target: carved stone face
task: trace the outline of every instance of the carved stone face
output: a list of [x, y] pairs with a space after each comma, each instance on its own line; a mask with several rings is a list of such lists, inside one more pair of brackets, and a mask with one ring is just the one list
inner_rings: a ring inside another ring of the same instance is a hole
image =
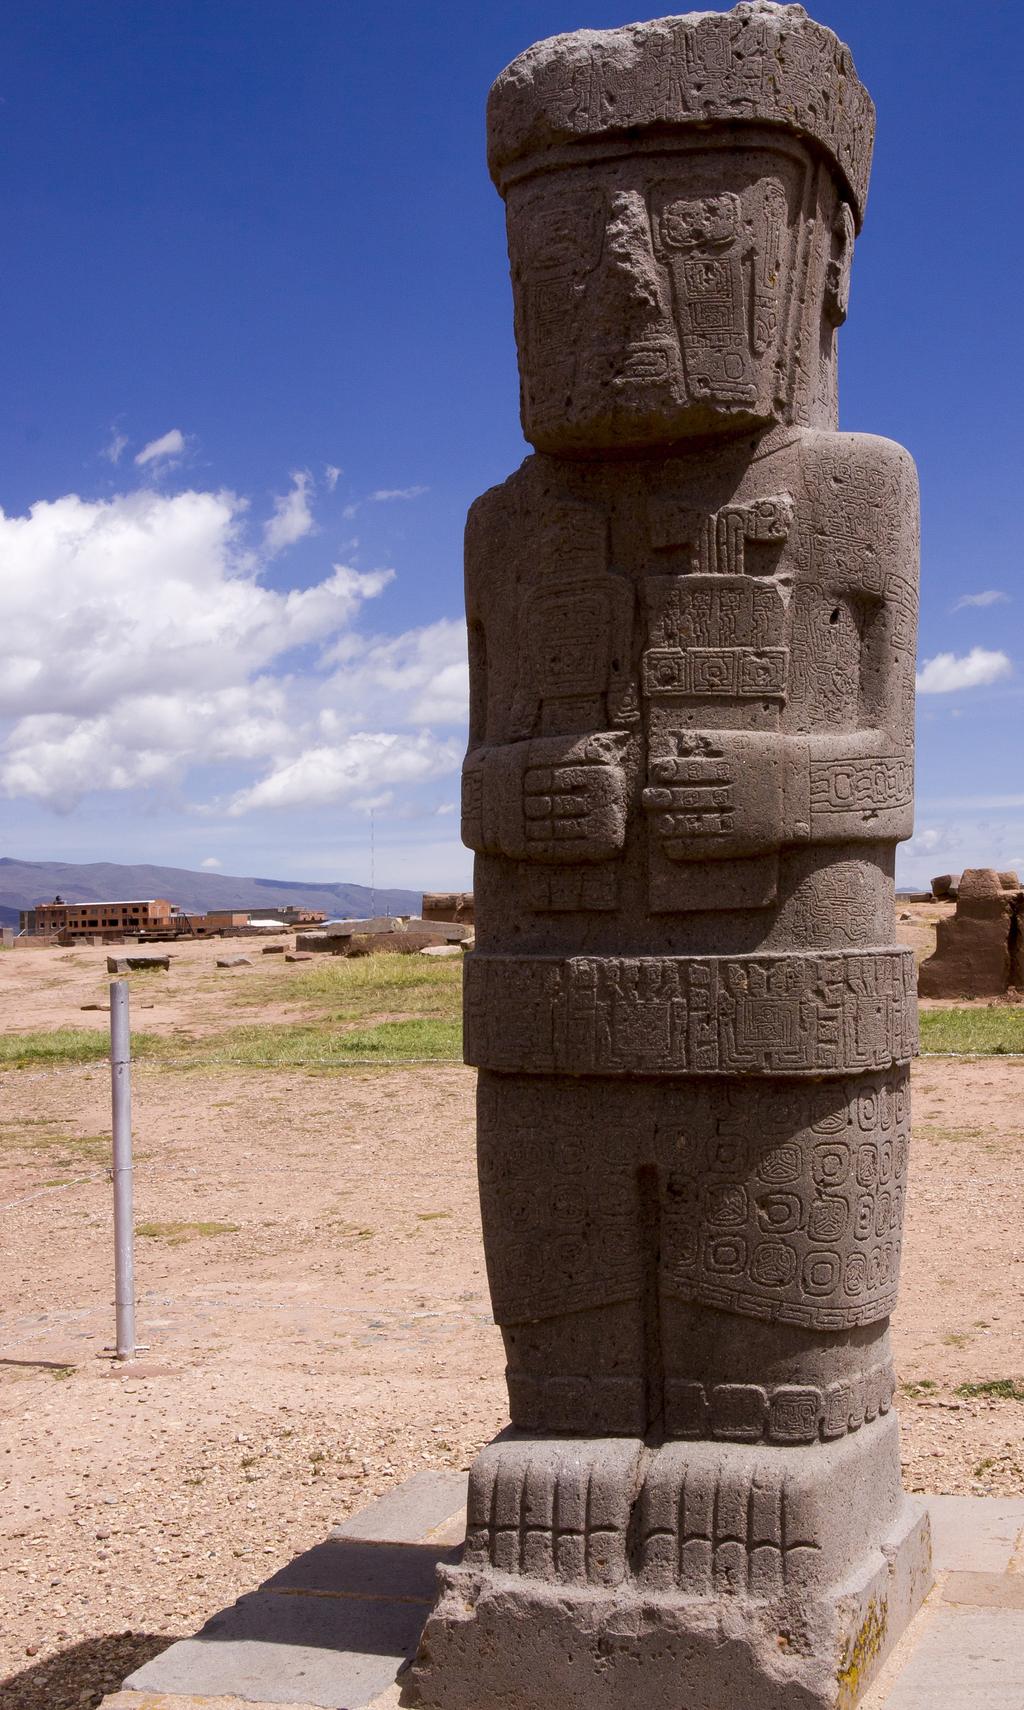
[[524, 433], [539, 449], [564, 451], [648, 445], [788, 419], [807, 355], [800, 350], [805, 328], [821, 321], [829, 256], [801, 243], [816, 167], [801, 146], [782, 142], [708, 149], [706, 138], [690, 147], [575, 165], [534, 177], [509, 188], [507, 206]]

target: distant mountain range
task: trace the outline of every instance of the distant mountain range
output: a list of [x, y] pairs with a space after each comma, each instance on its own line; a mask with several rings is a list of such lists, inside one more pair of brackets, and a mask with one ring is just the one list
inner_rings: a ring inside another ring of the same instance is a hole
[[235, 876], [146, 864], [30, 862], [0, 856], [0, 925], [18, 925], [18, 912], [59, 895], [68, 902], [135, 900], [163, 897], [189, 912], [211, 909], [265, 909], [268, 914], [287, 903], [324, 911], [330, 916], [362, 917], [372, 913], [419, 914], [422, 904], [422, 893], [399, 889], [376, 889], [344, 882], [306, 882]]

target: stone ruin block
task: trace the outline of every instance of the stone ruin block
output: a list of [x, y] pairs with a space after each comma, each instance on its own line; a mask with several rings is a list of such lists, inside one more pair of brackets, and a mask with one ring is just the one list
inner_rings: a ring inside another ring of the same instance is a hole
[[955, 914], [937, 922], [935, 953], [921, 964], [918, 977], [919, 994], [930, 998], [997, 997], [1024, 985], [1024, 899], [1017, 874], [986, 869], [967, 869], [959, 880]]
[[956, 901], [961, 875], [957, 874], [943, 874], [932, 878], [930, 882], [931, 895], [935, 901]]
[[425, 920], [452, 922], [470, 926], [474, 925], [474, 899], [472, 891], [461, 893], [424, 893], [422, 900], [422, 913]]
[[506, 204], [524, 431], [536, 454], [471, 507], [465, 544], [471, 699], [462, 835], [474, 852], [477, 940], [466, 966], [466, 1056], [479, 1070], [477, 1131], [482, 1221], [491, 1299], [506, 1349], [510, 1426], [473, 1464], [465, 1558], [445, 1571], [409, 1688], [435, 1710], [849, 1710], [930, 1586], [928, 1520], [901, 1487], [888, 1322], [897, 1292], [909, 1146], [908, 1068], [915, 1049], [914, 957], [895, 943], [893, 851], [912, 829], [913, 677], [918, 568], [916, 476], [908, 454], [889, 440], [837, 431], [836, 348], [867, 185], [875, 115], [846, 47], [797, 6], [747, 0], [732, 9], [556, 37], [522, 53], [493, 85], [488, 112], [490, 171]]

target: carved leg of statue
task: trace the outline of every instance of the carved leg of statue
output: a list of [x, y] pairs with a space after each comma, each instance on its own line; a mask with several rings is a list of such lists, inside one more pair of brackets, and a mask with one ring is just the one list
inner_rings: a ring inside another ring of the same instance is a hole
[[636, 1163], [638, 1123], [598, 1123], [599, 1112], [613, 1108], [621, 1090], [570, 1078], [495, 1075], [483, 1070], [479, 1080], [478, 1147], [482, 1220], [493, 1309], [506, 1343], [512, 1424], [522, 1430], [578, 1433], [599, 1436], [643, 1435], [647, 1424], [645, 1309], [646, 1269], [641, 1243], [644, 1207]]
[[573, 1433], [598, 1436], [643, 1435], [646, 1427], [647, 1403], [643, 1356], [644, 1342], [641, 1306], [638, 1301], [627, 1301], [545, 1319], [503, 1327], [512, 1425], [524, 1430]]

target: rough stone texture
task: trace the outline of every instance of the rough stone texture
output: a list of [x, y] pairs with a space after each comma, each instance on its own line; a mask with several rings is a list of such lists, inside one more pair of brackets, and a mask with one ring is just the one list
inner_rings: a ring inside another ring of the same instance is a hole
[[472, 891], [461, 893], [424, 893], [422, 900], [422, 912], [424, 920], [454, 922], [471, 926], [474, 922], [474, 900]]
[[912, 460], [892, 441], [837, 432], [836, 347], [870, 160], [872, 109], [843, 46], [797, 7], [757, 3], [537, 44], [500, 75], [490, 98], [490, 165], [507, 206], [524, 431], [539, 453], [471, 508], [465, 550], [472, 695], [462, 827], [476, 858], [477, 946], [466, 966], [466, 1058], [479, 1066], [478, 1139], [483, 1227], [494, 1310], [505, 1340], [512, 1426], [472, 1469], [466, 1559], [448, 1570], [415, 1667], [416, 1690], [436, 1710], [625, 1710], [639, 1703], [668, 1710], [833, 1710], [853, 1704], [930, 1583], [928, 1522], [900, 1488], [887, 1318], [896, 1297], [909, 1136], [908, 1065], [916, 1045], [913, 958], [894, 944], [893, 847], [910, 834], [918, 508]]
[[1022, 979], [1022, 926], [1024, 922], [1024, 899], [1017, 874], [986, 869], [967, 869], [958, 881], [956, 914], [936, 924], [936, 950], [920, 967], [917, 985], [922, 996], [942, 998], [1000, 996]]
[[961, 874], [944, 874], [934, 877], [931, 881], [931, 895], [936, 900], [956, 900]]

